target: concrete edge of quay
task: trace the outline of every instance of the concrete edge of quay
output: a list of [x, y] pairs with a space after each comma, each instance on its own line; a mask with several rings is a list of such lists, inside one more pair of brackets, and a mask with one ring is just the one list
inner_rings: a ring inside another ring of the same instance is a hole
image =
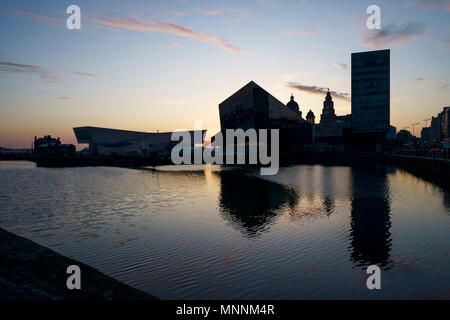
[[[156, 300], [157, 298], [114, 279], [85, 264], [64, 256], [23, 237], [19, 236], [0, 228], [0, 300], [130, 300]], [[67, 278], [71, 275], [66, 273], [69, 265], [76, 265], [80, 267], [81, 273], [81, 289], [69, 290], [66, 285]]]

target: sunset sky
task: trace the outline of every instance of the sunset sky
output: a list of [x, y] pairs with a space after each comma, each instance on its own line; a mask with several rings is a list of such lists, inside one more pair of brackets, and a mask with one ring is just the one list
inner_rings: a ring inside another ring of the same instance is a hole
[[[1, 0], [0, 6], [0, 147], [29, 147], [34, 137], [48, 134], [61, 137], [64, 143], [76, 143], [72, 128], [85, 125], [144, 131], [170, 131], [183, 128], [192, 129], [196, 120], [201, 120], [205, 129], [220, 129], [218, 104], [252, 79], [285, 104], [293, 92], [304, 117], [310, 108], [319, 120], [326, 88], [334, 92], [335, 109], [338, 116], [351, 112], [350, 60], [352, 52], [391, 48], [391, 124], [400, 129], [414, 123], [425, 125], [424, 121], [450, 105], [450, 0], [348, 1], [291, 0], [281, 1], [270, 0], [222, 1], [200, 0], [146, 1], [35, 1]], [[66, 7], [76, 3], [81, 9], [81, 30], [68, 30], [66, 26]], [[371, 3], [381, 7], [381, 30], [368, 30], [366, 26], [366, 9]], [[416, 135], [421, 131], [417, 125]]]

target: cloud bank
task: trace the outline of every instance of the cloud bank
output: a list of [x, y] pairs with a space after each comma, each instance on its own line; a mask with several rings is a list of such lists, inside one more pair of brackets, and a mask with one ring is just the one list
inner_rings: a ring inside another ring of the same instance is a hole
[[13, 74], [26, 75], [34, 75], [39, 77], [42, 81], [50, 83], [63, 83], [63, 78], [54, 70], [47, 68], [31, 65], [21, 64], [3, 61], [0, 61], [0, 74], [5, 74], [9, 75]]
[[[179, 25], [153, 20], [144, 21], [122, 14], [116, 14], [118, 15], [106, 16], [93, 16], [90, 20], [94, 25], [94, 27], [99, 28], [116, 30], [119, 28], [137, 31], [150, 31], [163, 33], [192, 38], [205, 42], [209, 42], [214, 43], [226, 51], [236, 54], [242, 54], [246, 52], [244, 50], [232, 44], [227, 39], [199, 32]], [[56, 18], [32, 11], [13, 9], [12, 12], [23, 15], [29, 16], [39, 20], [41, 20], [61, 23], [65, 23], [65, 19]], [[211, 11], [198, 9], [204, 14], [215, 15], [225, 13], [238, 13], [242, 12], [242, 9], [219, 9]], [[179, 11], [174, 11], [173, 14], [180, 16], [185, 15], [185, 12]]]
[[418, 38], [425, 33], [425, 29], [423, 25], [419, 23], [410, 23], [401, 26], [391, 25], [386, 26], [379, 30], [369, 32], [362, 41], [362, 45], [366, 46], [373, 49], [390, 45], [397, 42], [404, 43]]
[[348, 67], [348, 64], [344, 63], [333, 63], [332, 65], [338, 68], [343, 69], [348, 69], [349, 65]]
[[406, 6], [411, 7], [416, 7], [421, 8], [427, 10], [433, 10], [437, 8], [442, 8], [447, 11], [450, 11], [450, 1], [448, 0], [421, 0], [417, 1], [411, 1], [407, 3], [406, 2]]
[[[63, 83], [64, 80], [60, 72], [54, 69], [33, 65], [15, 63], [11, 62], [4, 61], [0, 61], [0, 74], [13, 75], [26, 75], [37, 76], [41, 81], [49, 83]], [[89, 73], [76, 71], [71, 73], [78, 76], [89, 77], [103, 77], [100, 75]]]
[[83, 72], [71, 72], [74, 74], [79, 76], [90, 77], [94, 78], [103, 77], [102, 75], [95, 74]]
[[323, 32], [323, 30], [315, 28], [311, 28], [300, 31], [291, 31], [285, 32], [282, 34], [293, 36], [306, 36], [318, 34]]
[[204, 33], [203, 33], [171, 23], [167, 23], [155, 20], [143, 21], [126, 15], [118, 14], [120, 15], [96, 17], [91, 18], [91, 22], [98, 25], [110, 27], [120, 28], [137, 31], [150, 31], [175, 35], [179, 36], [193, 38], [205, 42], [214, 43], [226, 51], [236, 54], [242, 54], [246, 52], [244, 50], [233, 45], [227, 40], [223, 38], [214, 36]]
[[16, 14], [24, 15], [28, 16], [41, 20], [48, 21], [52, 22], [65, 23], [66, 19], [56, 18], [44, 15], [40, 13], [28, 10], [11, 9], [13, 10], [11, 11]]
[[[324, 87], [314, 86], [310, 86], [298, 84], [297, 82], [287, 82], [285, 83], [286, 87], [300, 91], [308, 94], [325, 95], [328, 91], [328, 89]], [[347, 93], [342, 93], [334, 91], [330, 91], [330, 92], [333, 97], [347, 101], [350, 101], [350, 95]]]

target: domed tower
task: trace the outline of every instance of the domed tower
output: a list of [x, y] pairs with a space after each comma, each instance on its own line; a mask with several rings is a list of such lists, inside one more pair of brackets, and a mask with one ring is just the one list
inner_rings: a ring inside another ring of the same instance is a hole
[[307, 114], [306, 118], [307, 122], [309, 122], [311, 124], [315, 124], [315, 116], [311, 109], [310, 109], [308, 113]]
[[337, 126], [336, 125], [336, 121], [337, 117], [335, 113], [334, 107], [334, 103], [331, 96], [329, 89], [328, 90], [324, 103], [323, 101], [323, 108], [321, 116], [320, 124], [324, 126], [331, 127]]
[[298, 103], [294, 101], [294, 97], [292, 93], [290, 100], [286, 105], [288, 108], [297, 113], [299, 113], [300, 117], [302, 116], [302, 112], [300, 111]]

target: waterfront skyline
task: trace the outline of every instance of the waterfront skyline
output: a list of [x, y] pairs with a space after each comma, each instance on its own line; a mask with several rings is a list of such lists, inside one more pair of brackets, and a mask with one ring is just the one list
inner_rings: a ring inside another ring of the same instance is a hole
[[392, 2], [380, 1], [382, 27], [380, 31], [368, 31], [365, 25], [369, 1], [346, 1], [337, 3], [332, 1], [275, 1], [223, 2], [187, 1], [153, 2], [135, 1], [93, 2], [77, 1], [82, 13], [82, 30], [68, 30], [65, 25], [66, 5], [53, 2], [3, 1], [0, 7], [0, 39], [5, 45], [0, 50], [0, 90], [1, 94], [0, 147], [29, 147], [34, 136], [48, 134], [59, 136], [66, 143], [76, 143], [72, 128], [79, 126], [98, 126], [143, 131], [170, 131], [181, 128], [191, 130], [195, 120], [202, 120], [206, 129], [220, 129], [218, 106], [225, 98], [251, 80], [255, 80], [285, 104], [292, 92], [304, 115], [311, 109], [316, 116], [320, 115], [327, 87], [331, 89], [337, 115], [350, 114], [350, 53], [376, 49], [391, 48], [391, 124], [399, 129], [421, 121], [414, 131], [417, 135], [425, 120], [436, 114], [449, 104], [450, 88], [450, 48], [449, 1], [404, 1]]

